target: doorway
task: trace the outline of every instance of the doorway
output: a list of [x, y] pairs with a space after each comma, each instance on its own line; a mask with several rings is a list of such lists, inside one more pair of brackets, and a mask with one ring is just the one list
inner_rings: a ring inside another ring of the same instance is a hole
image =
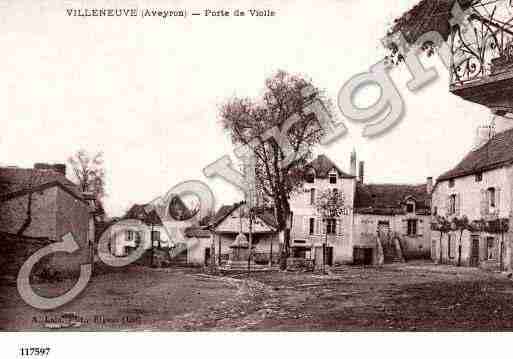
[[333, 247], [325, 247], [326, 253], [326, 265], [331, 266], [333, 265]]
[[472, 235], [471, 240], [471, 251], [470, 266], [477, 267], [479, 264], [479, 236], [475, 235]]
[[210, 264], [211, 256], [211, 249], [209, 248], [205, 248], [204, 261], [204, 265], [207, 266]]

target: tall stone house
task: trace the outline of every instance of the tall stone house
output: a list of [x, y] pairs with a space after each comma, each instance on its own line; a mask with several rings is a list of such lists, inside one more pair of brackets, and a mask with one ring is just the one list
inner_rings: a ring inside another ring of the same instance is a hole
[[[95, 230], [95, 219], [102, 220], [103, 210], [96, 205], [96, 200], [89, 195], [81, 192], [77, 186], [66, 178], [66, 166], [62, 164], [51, 165], [47, 164], [37, 164], [32, 168], [0, 167], [0, 237], [6, 240], [6, 247], [19, 248], [23, 249], [25, 241], [33, 243], [35, 239], [40, 239], [40, 246], [32, 244], [29, 252], [33, 252], [45, 244], [62, 240], [66, 234], [71, 233], [81, 249], [72, 254], [58, 253], [48, 256], [45, 261], [49, 269], [59, 272], [73, 272], [80, 269], [80, 264], [91, 262], [93, 257]], [[9, 252], [4, 250], [3, 262], [17, 261], [13, 256], [25, 256], [30, 253], [17, 251]]]
[[[512, 243], [513, 233], [511, 201], [511, 166], [513, 155], [510, 126], [513, 121], [513, 34], [513, 5], [512, 1], [460, 0], [422, 1], [393, 22], [392, 34], [401, 32], [408, 43], [423, 47], [424, 35], [430, 32], [440, 34], [450, 48], [450, 76], [449, 91], [462, 99], [482, 106], [489, 114], [489, 121], [479, 128], [474, 149], [467, 154], [458, 165], [438, 178], [433, 195], [433, 211], [436, 216], [432, 238], [433, 258], [440, 262], [477, 266], [485, 266], [512, 268]], [[453, 15], [458, 7], [465, 12], [460, 18], [460, 24], [456, 23]], [[455, 227], [463, 228], [461, 221], [464, 215], [470, 223], [467, 229], [457, 231]], [[455, 218], [459, 219], [451, 228], [450, 224]]]
[[[430, 251], [430, 200], [431, 180], [419, 185], [364, 184], [364, 165], [361, 161], [358, 178], [356, 174], [356, 154], [352, 152], [350, 162], [350, 172], [345, 172], [326, 155], [319, 155], [306, 166], [306, 177], [301, 190], [293, 194], [290, 201], [292, 214], [291, 229], [291, 257], [322, 261], [323, 245], [326, 246], [326, 264], [353, 263], [374, 264], [383, 262], [385, 254], [387, 242], [392, 242], [391, 257], [429, 257]], [[218, 251], [226, 257], [230, 251], [230, 247], [240, 230], [247, 235], [248, 227], [244, 217], [241, 221], [239, 212], [240, 204], [229, 206], [222, 206], [214, 218], [213, 229]], [[278, 255], [280, 243], [272, 211], [268, 211], [260, 214], [261, 225], [256, 236], [257, 250], [260, 258], [269, 258], [271, 254]], [[343, 208], [339, 217], [324, 220], [318, 212], [316, 202], [321, 192], [337, 190], [343, 199]]]
[[506, 240], [507, 238], [506, 227], [501, 227], [501, 223], [508, 223], [512, 208], [513, 172], [513, 129], [506, 129], [496, 134], [493, 127], [486, 132], [480, 127], [474, 148], [452, 169], [446, 172], [439, 177], [434, 188], [432, 200], [433, 213], [446, 219], [451, 223], [456, 218], [467, 217], [470, 225], [461, 233], [457, 228], [453, 228], [445, 233], [435, 230], [432, 235], [433, 259], [439, 262], [475, 266], [498, 268], [504, 265], [510, 255]]

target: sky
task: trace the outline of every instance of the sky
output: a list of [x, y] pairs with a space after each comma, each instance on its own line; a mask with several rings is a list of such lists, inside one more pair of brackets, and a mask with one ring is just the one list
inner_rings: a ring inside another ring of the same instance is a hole
[[[415, 4], [418, 0], [324, 0], [313, 3], [305, 1], [147, 1], [49, 1], [37, 3], [30, 0], [0, 1], [0, 67], [4, 70], [0, 78], [0, 117], [4, 131], [0, 132], [0, 164], [30, 167], [36, 162], [65, 162], [71, 154], [82, 148], [92, 152], [103, 150], [107, 175], [105, 206], [110, 216], [122, 215], [133, 203], [146, 203], [165, 193], [176, 184], [186, 180], [202, 180], [210, 186], [216, 198], [217, 206], [242, 199], [241, 193], [222, 179], [210, 179], [203, 175], [202, 169], [226, 154], [235, 159], [229, 136], [222, 130], [217, 113], [219, 105], [231, 97], [257, 97], [262, 94], [264, 80], [279, 69], [308, 76], [336, 102], [337, 93], [347, 80], [380, 61], [386, 53], [380, 42], [393, 19]], [[394, 128], [381, 136], [370, 139], [362, 137], [363, 124], [350, 121], [335, 107], [335, 117], [347, 126], [348, 134], [327, 146], [318, 146], [314, 152], [325, 154], [348, 172], [350, 151], [355, 148], [359, 160], [365, 161], [365, 181], [371, 183], [423, 183], [428, 176], [436, 177], [456, 164], [471, 149], [476, 127], [488, 120], [490, 113], [486, 108], [466, 102], [448, 92], [448, 75], [440, 60], [436, 57], [424, 60], [426, 65], [435, 66], [440, 77], [414, 94], [405, 87], [410, 75], [404, 65], [392, 70], [392, 77], [402, 96], [406, 113]], [[87, 2], [87, 8], [118, 8], [185, 9], [189, 10], [269, 8], [277, 12], [275, 17], [190, 17], [185, 18], [71, 17], [66, 15], [66, 8], [83, 8]], [[380, 93], [376, 86], [359, 91], [355, 101], [362, 106], [371, 105]]]

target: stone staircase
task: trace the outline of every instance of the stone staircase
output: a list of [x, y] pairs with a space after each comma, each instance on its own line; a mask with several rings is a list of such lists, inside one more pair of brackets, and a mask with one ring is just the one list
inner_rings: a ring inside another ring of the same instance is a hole
[[405, 261], [402, 252], [400, 244], [399, 239], [394, 237], [394, 238], [390, 237], [385, 239], [381, 241], [383, 250], [384, 262], [387, 263], [404, 263]]

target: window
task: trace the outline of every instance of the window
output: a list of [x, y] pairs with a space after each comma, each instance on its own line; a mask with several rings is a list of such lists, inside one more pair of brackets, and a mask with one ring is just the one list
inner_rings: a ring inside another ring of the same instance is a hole
[[336, 219], [332, 218], [326, 220], [326, 233], [329, 234], [336, 234]]
[[412, 203], [407, 203], [406, 208], [406, 212], [409, 213], [413, 213], [414, 211], [414, 204]]
[[482, 173], [477, 173], [475, 176], [475, 182], [481, 182], [483, 177], [482, 178]]
[[152, 231], [151, 234], [152, 239], [152, 243], [153, 247], [161, 248], [160, 247], [160, 243], [161, 245], [160, 238], [160, 232], [158, 231]]
[[315, 189], [313, 188], [311, 189], [310, 190], [310, 204], [313, 205], [315, 204]]
[[486, 257], [489, 261], [490, 260], [496, 259], [495, 240], [493, 237], [487, 237], [486, 242], [487, 246], [486, 251], [487, 249]]
[[448, 258], [450, 259], [454, 258], [452, 254], [453, 250], [452, 249], [453, 246], [451, 233], [450, 235], [449, 233], [448, 238], [448, 245], [447, 249], [448, 253]]
[[449, 196], [449, 203], [448, 214], [455, 214], [456, 212], [456, 194], [454, 194]]
[[312, 235], [314, 234], [315, 223], [315, 219], [314, 218], [310, 218], [309, 221], [309, 234]]
[[416, 236], [417, 234], [417, 220], [415, 219], [409, 219], [407, 222], [407, 235], [410, 236]]
[[314, 183], [315, 176], [315, 172], [312, 170], [308, 172], [306, 176], [306, 182], [309, 183]]
[[337, 182], [337, 174], [333, 173], [329, 174], [329, 180], [330, 184], [336, 184]]
[[435, 215], [435, 217], [438, 213], [438, 209], [435, 205], [433, 208], [433, 215]]
[[495, 188], [491, 187], [487, 190], [488, 192], [489, 206], [493, 208], [496, 206], [496, 193]]
[[332, 192], [334, 197], [336, 197], [338, 194], [338, 189], [334, 188]]
[[454, 179], [450, 179], [449, 182], [448, 187], [449, 185], [449, 189], [450, 188], [454, 187], [455, 183], [455, 180]]

